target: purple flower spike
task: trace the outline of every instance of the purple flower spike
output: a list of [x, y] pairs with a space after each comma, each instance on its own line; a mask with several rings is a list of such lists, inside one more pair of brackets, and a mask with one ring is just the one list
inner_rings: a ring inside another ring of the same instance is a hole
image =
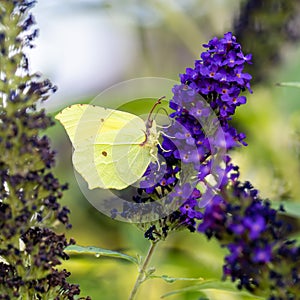
[[262, 216], [258, 215], [257, 216], [251, 217], [246, 217], [243, 222], [244, 226], [249, 230], [249, 236], [251, 239], [255, 239], [259, 237], [261, 234], [266, 228], [266, 224], [265, 220]]
[[[205, 211], [202, 230], [206, 228], [208, 220], [206, 213], [221, 218], [215, 225], [220, 226], [219, 222], [225, 220], [219, 205], [215, 204], [215, 199], [222, 188], [228, 184], [230, 177], [234, 179], [235, 174], [229, 162], [226, 162], [226, 151], [241, 145], [247, 145], [244, 141], [245, 137], [244, 133], [238, 133], [236, 129], [229, 124], [236, 107], [246, 103], [246, 97], [240, 94], [250, 87], [251, 76], [243, 71], [245, 64], [251, 62], [251, 56], [243, 54], [241, 47], [232, 33], [228, 32], [220, 39], [215, 37], [204, 46], [206, 49], [195, 62], [194, 68], [187, 68], [185, 74], [180, 75], [181, 84], [173, 86], [173, 96], [169, 105], [173, 112], [169, 115], [173, 120], [172, 126], [165, 127], [162, 137], [162, 148], [159, 148], [159, 153], [165, 161], [167, 167], [162, 175], [154, 172], [146, 173], [141, 185], [139, 201], [144, 201], [168, 194], [170, 202], [179, 200], [183, 204], [172, 218], [181, 224], [186, 224], [189, 229], [195, 230], [197, 225], [195, 221], [202, 217], [200, 210], [207, 206], [207, 212]], [[189, 196], [194, 190], [199, 192], [200, 185], [204, 192], [199, 196]], [[217, 158], [221, 148], [223, 157]], [[147, 200], [140, 200], [143, 196]], [[187, 190], [187, 182], [189, 186]]]
[[263, 263], [265, 264], [271, 261], [272, 255], [272, 249], [270, 245], [268, 245], [264, 247], [258, 247], [254, 249], [253, 257], [253, 261], [256, 263]]

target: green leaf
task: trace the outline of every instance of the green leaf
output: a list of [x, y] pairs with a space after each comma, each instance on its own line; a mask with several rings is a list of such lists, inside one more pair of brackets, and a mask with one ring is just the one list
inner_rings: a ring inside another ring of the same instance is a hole
[[202, 296], [206, 296], [205, 292], [209, 290], [214, 290], [230, 292], [243, 296], [251, 296], [253, 300], [254, 299], [265, 299], [262, 297], [258, 297], [251, 294], [245, 291], [238, 291], [236, 287], [233, 283], [229, 282], [225, 282], [217, 280], [207, 280], [203, 282], [202, 283], [191, 286], [190, 286], [167, 293], [161, 296], [161, 298], [165, 298], [173, 295], [180, 294], [188, 292], [198, 292]]
[[286, 214], [293, 217], [300, 218], [300, 203], [294, 202], [288, 201], [290, 202], [279, 202], [281, 203], [275, 202], [274, 201], [272, 206], [276, 206], [273, 208], [277, 209], [282, 205], [285, 211], [284, 214]]
[[275, 85], [280, 86], [293, 87], [300, 88], [300, 82], [280, 82], [282, 83], [278, 83]]
[[178, 281], [201, 281], [204, 279], [202, 278], [178, 278], [170, 277], [167, 275], [153, 275], [149, 277], [152, 279], [162, 279], [168, 283], [172, 283]]
[[138, 262], [136, 258], [120, 252], [91, 246], [86, 246], [72, 245], [65, 248], [66, 253], [67, 252], [75, 252], [85, 254], [91, 254], [96, 256], [97, 257], [103, 256], [108, 257], [110, 257], [124, 259], [138, 265]]

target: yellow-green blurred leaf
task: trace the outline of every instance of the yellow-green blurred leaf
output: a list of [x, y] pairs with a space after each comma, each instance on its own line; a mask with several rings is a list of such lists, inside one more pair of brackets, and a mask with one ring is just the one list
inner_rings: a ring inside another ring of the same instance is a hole
[[280, 86], [293, 87], [300, 88], [300, 82], [280, 82], [282, 83], [277, 83], [278, 86]]
[[[244, 291], [240, 292], [239, 292], [234, 284], [230, 282], [226, 282], [215, 280], [208, 280], [199, 284], [172, 291], [161, 296], [161, 298], [165, 298], [172, 295], [184, 293], [189, 292], [193, 292], [198, 291], [201, 296], [205, 296], [206, 294], [205, 292], [209, 290], [217, 290], [221, 291], [232, 292], [241, 296], [243, 295], [246, 296], [253, 296], [249, 293]], [[259, 297], [252, 298], [255, 299], [263, 299], [265, 298]]]
[[108, 257], [118, 258], [127, 260], [133, 263], [138, 264], [138, 263], [137, 259], [133, 257], [120, 252], [91, 246], [87, 246], [71, 245], [72, 246], [68, 246], [65, 250], [67, 252], [78, 252], [84, 254], [91, 254], [96, 256], [97, 257], [103, 256]]

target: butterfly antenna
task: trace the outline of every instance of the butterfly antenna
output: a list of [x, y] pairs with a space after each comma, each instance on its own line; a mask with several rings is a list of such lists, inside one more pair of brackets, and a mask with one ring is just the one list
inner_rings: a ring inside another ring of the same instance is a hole
[[147, 125], [149, 125], [146, 127], [150, 127], [152, 126], [153, 118], [151, 118], [152, 115], [156, 107], [160, 104], [161, 104], [161, 100], [162, 100], [167, 97], [163, 96], [159, 98], [153, 106], [150, 112], [149, 113], [147, 121]]
[[171, 119], [166, 109], [164, 108], [159, 108], [159, 109], [156, 113], [153, 119], [156, 119], [157, 114], [158, 116], [159, 111], [164, 111], [164, 112], [169, 120], [170, 121], [169, 125], [160, 125], [156, 124], [156, 125], [158, 128], [162, 128], [166, 129], [172, 126], [174, 122], [175, 121]]

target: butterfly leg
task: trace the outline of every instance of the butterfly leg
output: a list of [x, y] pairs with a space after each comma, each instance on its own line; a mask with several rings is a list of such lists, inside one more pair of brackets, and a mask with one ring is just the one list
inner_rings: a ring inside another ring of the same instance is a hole
[[158, 172], [160, 169], [160, 163], [157, 156], [157, 151], [152, 149], [150, 150], [150, 154], [153, 158], [156, 163], [157, 163], [158, 167]]
[[[164, 149], [160, 142], [158, 140], [157, 143], [161, 149], [165, 152], [170, 152], [173, 150], [168, 150]], [[173, 139], [171, 138], [176, 138], [174, 137], [168, 136], [168, 135], [161, 131], [158, 132], [158, 133], [166, 136], [167, 137]]]

